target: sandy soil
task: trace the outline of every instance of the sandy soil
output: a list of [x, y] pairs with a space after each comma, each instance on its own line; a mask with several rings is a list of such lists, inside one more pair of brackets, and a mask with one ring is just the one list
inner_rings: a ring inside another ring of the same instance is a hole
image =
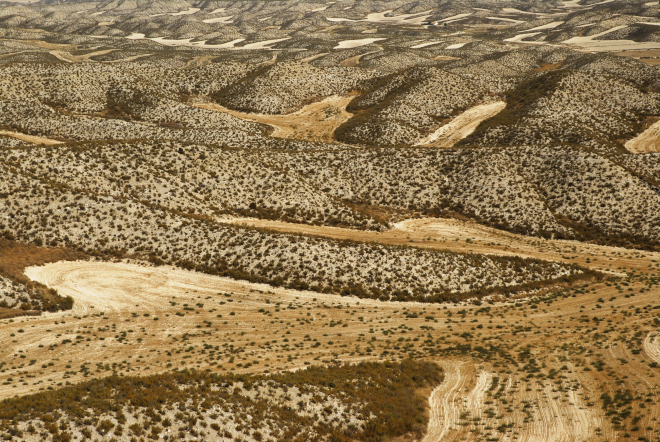
[[386, 38], [367, 38], [363, 39], [353, 40], [348, 40], [340, 41], [337, 46], [333, 47], [333, 49], [348, 49], [362, 46], [366, 45], [371, 44], [378, 41], [387, 40]]
[[521, 20], [517, 20], [508, 18], [496, 17], [485, 17], [488, 19], [493, 20], [497, 20], [509, 22], [514, 23], [523, 23], [526, 21]]
[[258, 227], [280, 232], [293, 232], [339, 239], [375, 242], [392, 245], [413, 245], [417, 247], [508, 256], [530, 257], [559, 262], [571, 262], [612, 274], [623, 275], [615, 267], [622, 266], [633, 269], [646, 269], [653, 259], [660, 260], [660, 252], [643, 252], [643, 259], [624, 248], [604, 246], [567, 240], [547, 240], [519, 235], [478, 224], [474, 222], [455, 219], [429, 218], [407, 220], [394, 224], [391, 230], [383, 232], [361, 231], [342, 228], [289, 223], [249, 218], [236, 218], [222, 221], [233, 224]]
[[210, 24], [215, 23], [228, 24], [234, 22], [230, 19], [234, 16], [228, 16], [224, 17], [221, 17], [209, 19], [202, 20], [204, 24], [205, 23]]
[[500, 112], [506, 107], [506, 103], [502, 101], [498, 101], [473, 107], [467, 110], [451, 121], [438, 129], [419, 143], [417, 144], [433, 147], [451, 147], [461, 140], [473, 133], [481, 122], [494, 116]]
[[625, 143], [625, 148], [632, 153], [637, 153], [660, 152], [660, 120], [652, 125], [638, 136]]
[[61, 141], [40, 137], [34, 136], [29, 135], [11, 131], [0, 130], [0, 135], [4, 135], [19, 139], [25, 141], [37, 144], [49, 145], [62, 144], [64, 143]]
[[553, 29], [559, 26], [565, 22], [563, 21], [557, 21], [546, 24], [526, 30], [529, 31], [535, 31], [540, 30]]
[[321, 101], [310, 104], [295, 113], [284, 115], [274, 115], [254, 114], [235, 111], [213, 103], [202, 103], [195, 105], [206, 109], [228, 113], [236, 117], [270, 125], [275, 129], [271, 136], [282, 138], [289, 138], [329, 142], [333, 142], [333, 134], [336, 129], [353, 115], [346, 111], [346, 107], [354, 97], [350, 97], [332, 96]]
[[515, 36], [507, 39], [502, 40], [508, 42], [521, 42], [527, 38], [533, 37], [534, 36], [540, 34], [540, 32], [532, 32], [534, 33], [530, 33], [520, 34]]
[[368, 53], [356, 55], [357, 56], [350, 57], [346, 59], [341, 61], [338, 66], [345, 67], [353, 67], [359, 64], [360, 61], [362, 57], [372, 54], [379, 51], [374, 51]]
[[443, 41], [432, 41], [430, 42], [422, 43], [417, 45], [411, 46], [411, 49], [415, 49], [422, 48], [434, 45], [445, 42]]
[[[405, 14], [393, 16], [385, 16], [394, 10], [386, 10], [388, 11], [381, 12], [369, 13], [366, 18], [360, 20], [356, 20], [345, 18], [325, 18], [329, 21], [334, 22], [344, 22], [342, 21], [357, 22], [362, 21], [376, 23], [380, 23], [400, 25], [420, 25], [428, 19], [432, 10], [411, 14]], [[350, 9], [349, 7], [344, 9]]]
[[454, 44], [446, 47], [445, 49], [459, 49], [465, 46], [468, 43], [457, 43], [459, 44]]
[[450, 431], [456, 431], [456, 426], [459, 420], [459, 410], [462, 405], [464, 394], [468, 380], [467, 373], [469, 370], [464, 362], [457, 362], [443, 365], [445, 377], [443, 384], [434, 389], [429, 399], [429, 406], [430, 410], [429, 421], [426, 437], [421, 442], [437, 442], [444, 441]]
[[651, 332], [646, 336], [644, 343], [644, 350], [650, 359], [656, 363], [660, 363], [660, 333], [656, 332]]
[[[625, 284], [603, 281], [580, 286], [580, 290], [533, 306], [496, 301], [492, 304], [431, 305], [379, 301], [274, 288], [171, 268], [107, 262], [61, 262], [26, 270], [27, 275], [75, 298], [73, 311], [0, 321], [0, 398], [37, 391], [116, 372], [120, 375], [151, 374], [184, 367], [222, 372], [259, 372], [292, 369], [334, 361], [399, 360], [410, 355], [439, 362], [446, 371], [446, 382], [431, 393], [429, 432], [424, 442], [518, 438], [527, 442], [614, 440], [618, 437], [603, 413], [598, 397], [605, 391], [613, 394], [617, 388], [634, 390], [642, 399], [650, 396], [653, 401], [640, 411], [636, 401], [633, 412], [642, 417], [632, 437], [652, 437], [658, 414], [656, 380], [660, 370], [648, 365], [660, 355], [658, 336], [652, 325], [660, 289], [647, 279], [660, 277], [660, 254], [564, 241], [543, 240], [516, 235], [468, 222], [445, 219], [418, 219], [397, 223], [390, 232], [379, 233], [251, 220], [233, 220], [276, 230], [437, 249], [528, 256], [580, 264], [617, 274], [634, 276]], [[545, 370], [555, 370], [556, 376], [529, 377], [519, 356], [526, 347]], [[459, 343], [499, 348], [504, 356], [491, 352], [487, 358], [448, 350]], [[638, 330], [641, 353], [633, 351]], [[91, 364], [91, 372], [78, 371], [81, 364]], [[222, 349], [210, 356], [207, 345]], [[604, 369], [595, 370], [595, 361], [602, 361]], [[501, 434], [494, 429], [513, 423]]]
[[[234, 46], [246, 39], [241, 38], [226, 43], [218, 44], [206, 44], [206, 41], [198, 41], [192, 42], [191, 39], [182, 39], [178, 40], [174, 39], [168, 39], [161, 37], [151, 38], [152, 41], [168, 46], [186, 46], [199, 48], [216, 49], [250, 50], [267, 49], [273, 49], [269, 46], [276, 43], [290, 39], [292, 37], [250, 43], [240, 47]], [[138, 33], [134, 33], [125, 38], [130, 39], [145, 39], [145, 34]]]
[[290, 39], [292, 37], [283, 38], [263, 41], [252, 43], [247, 44], [241, 47], [235, 49], [249, 50], [266, 49], [271, 49], [269, 46], [276, 43]]
[[640, 50], [660, 49], [660, 42], [637, 42], [630, 40], [594, 40], [595, 38], [603, 36], [615, 31], [628, 27], [628, 25], [620, 25], [600, 33], [589, 36], [574, 37], [563, 42], [565, 44], [577, 46], [584, 50], [599, 52], [619, 51]]
[[74, 63], [78, 63], [82, 62], [93, 61], [92, 57], [103, 55], [117, 50], [119, 49], [108, 49], [104, 50], [94, 51], [86, 54], [80, 55], [74, 55], [69, 52], [60, 50], [52, 50], [48, 52], [53, 55], [59, 59], [67, 62]]

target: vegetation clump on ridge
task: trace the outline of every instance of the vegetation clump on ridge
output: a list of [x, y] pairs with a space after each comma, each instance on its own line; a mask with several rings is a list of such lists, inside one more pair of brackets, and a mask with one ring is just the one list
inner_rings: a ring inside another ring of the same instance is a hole
[[419, 438], [425, 430], [427, 421], [426, 398], [420, 391], [431, 389], [442, 382], [444, 372], [434, 363], [406, 360], [399, 363], [365, 363], [319, 367], [267, 375], [221, 375], [187, 370], [145, 377], [123, 377], [113, 376], [81, 383], [61, 389], [0, 401], [0, 430], [5, 440], [18, 439], [28, 441], [50, 438], [54, 441], [87, 440], [105, 437], [116, 440], [127, 436], [134, 440], [190, 440], [215, 440], [219, 437], [249, 442], [330, 441], [342, 442], [355, 441], [375, 442], [398, 437]]

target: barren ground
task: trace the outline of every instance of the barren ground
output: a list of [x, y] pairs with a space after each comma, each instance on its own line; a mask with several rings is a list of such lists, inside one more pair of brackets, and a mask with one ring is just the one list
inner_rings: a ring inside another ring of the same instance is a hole
[[48, 145], [63, 144], [63, 142], [61, 141], [51, 139], [42, 137], [33, 136], [17, 132], [11, 131], [0, 130], [0, 135], [4, 135], [19, 139], [25, 141], [32, 143], [39, 144]]
[[631, 153], [637, 153], [660, 152], [660, 120], [651, 126], [639, 135], [626, 143], [625, 146]]
[[448, 123], [437, 130], [419, 143], [419, 145], [426, 145], [432, 147], [452, 147], [459, 141], [474, 132], [477, 127], [480, 123], [502, 111], [506, 107], [506, 103], [501, 101], [476, 106], [468, 109]]
[[[0, 321], [0, 397], [6, 397], [46, 389], [94, 376], [147, 374], [187, 367], [213, 371], [258, 372], [292, 369], [332, 361], [393, 360], [412, 357], [436, 361], [446, 368], [446, 382], [431, 394], [431, 421], [425, 442], [519, 436], [517, 440], [611, 440], [629, 431], [638, 437], [652, 437], [656, 429], [658, 395], [656, 377], [657, 342], [650, 335], [658, 315], [658, 254], [562, 241], [549, 241], [518, 236], [458, 220], [426, 220], [403, 221], [391, 231], [382, 234], [268, 222], [270, 228], [339, 237], [467, 251], [535, 256], [580, 263], [595, 268], [606, 268], [627, 278], [582, 284], [541, 301], [451, 305], [386, 302], [279, 289], [165, 267], [103, 262], [62, 262], [26, 270], [28, 275], [76, 299], [73, 311]], [[633, 392], [632, 413], [637, 419], [635, 426], [617, 430], [604, 413], [601, 394], [614, 395], [617, 390]]]
[[333, 96], [306, 106], [294, 113], [286, 115], [269, 115], [246, 113], [232, 110], [216, 104], [210, 103], [197, 104], [198, 107], [227, 113], [236, 117], [270, 125], [276, 130], [270, 135], [280, 138], [288, 138], [315, 141], [333, 142], [333, 134], [336, 129], [353, 115], [346, 111], [346, 107], [353, 98], [352, 96], [345, 97]]

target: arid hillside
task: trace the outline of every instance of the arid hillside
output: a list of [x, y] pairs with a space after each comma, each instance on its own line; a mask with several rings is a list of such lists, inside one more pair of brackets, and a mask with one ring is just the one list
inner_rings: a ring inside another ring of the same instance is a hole
[[658, 441], [660, 206], [660, 3], [646, 0], [354, 0], [216, 1], [198, 0], [0, 1], [0, 436], [3, 440], [76, 441], [373, 442]]

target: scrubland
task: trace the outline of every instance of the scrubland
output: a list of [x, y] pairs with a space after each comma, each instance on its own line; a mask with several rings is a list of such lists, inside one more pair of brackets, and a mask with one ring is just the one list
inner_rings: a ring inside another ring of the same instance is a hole
[[200, 3], [115, 0], [103, 3], [5, 3], [0, 9], [0, 400], [0, 437], [7, 440], [409, 441], [654, 441], [659, 438], [658, 407], [660, 240], [660, 157], [656, 147], [660, 106], [660, 79], [654, 58], [660, 35], [657, 3], [640, 1], [393, 1]]

